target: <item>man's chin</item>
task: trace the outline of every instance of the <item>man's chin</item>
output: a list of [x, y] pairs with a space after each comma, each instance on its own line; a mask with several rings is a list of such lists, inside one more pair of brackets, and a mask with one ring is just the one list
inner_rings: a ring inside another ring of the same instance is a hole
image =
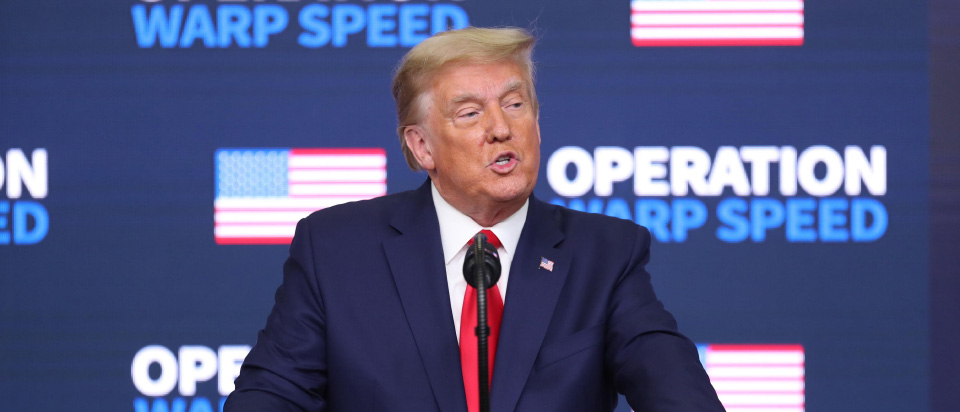
[[510, 185], [502, 185], [497, 188], [499, 190], [492, 191], [490, 197], [494, 202], [501, 203], [523, 202], [532, 194], [533, 184], [517, 183]]

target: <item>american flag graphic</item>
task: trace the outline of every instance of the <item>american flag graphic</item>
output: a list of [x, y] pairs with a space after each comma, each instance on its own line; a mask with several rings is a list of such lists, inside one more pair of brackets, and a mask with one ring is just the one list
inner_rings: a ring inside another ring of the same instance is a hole
[[543, 257], [541, 257], [541, 261], [539, 267], [540, 268], [547, 269], [545, 270], [553, 272], [552, 271], [554, 267], [554, 262]]
[[803, 44], [804, 34], [804, 0], [631, 0], [632, 37], [633, 45], [640, 47], [651, 46], [799, 46]]
[[698, 346], [701, 360], [719, 397], [727, 412], [803, 412], [805, 408], [805, 387], [804, 350], [801, 345], [727, 345], [707, 344]]
[[288, 244], [294, 235], [296, 223], [314, 211], [342, 203], [372, 198], [386, 194], [386, 154], [382, 148], [240, 148], [217, 150], [215, 156], [216, 189], [214, 204], [214, 233], [217, 244]]

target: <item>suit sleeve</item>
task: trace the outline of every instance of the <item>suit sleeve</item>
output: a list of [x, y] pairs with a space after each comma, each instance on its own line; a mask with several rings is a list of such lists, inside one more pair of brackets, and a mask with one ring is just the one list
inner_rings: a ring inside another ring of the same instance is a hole
[[224, 407], [224, 412], [303, 411], [323, 411], [327, 408], [324, 398], [327, 385], [326, 333], [323, 303], [315, 267], [312, 242], [306, 220], [300, 220], [290, 248], [290, 255], [283, 267], [283, 280], [275, 295], [275, 304], [264, 329], [259, 332], [257, 342], [244, 361], [239, 375], [235, 382], [235, 390], [228, 398]]
[[645, 267], [649, 260], [650, 235], [646, 229], [640, 227], [630, 259], [613, 290], [608, 313], [605, 360], [612, 375], [616, 390], [625, 395], [630, 406], [637, 412], [660, 412], [725, 411], [700, 362], [696, 347], [689, 339], [679, 333], [673, 316], [667, 312], [654, 293], [650, 279]]

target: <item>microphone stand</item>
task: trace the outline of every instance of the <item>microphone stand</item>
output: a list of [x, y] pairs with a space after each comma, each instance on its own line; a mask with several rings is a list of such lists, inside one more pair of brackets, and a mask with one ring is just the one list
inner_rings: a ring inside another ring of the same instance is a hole
[[489, 412], [489, 383], [488, 342], [490, 330], [487, 318], [487, 290], [489, 286], [487, 283], [486, 265], [482, 263], [482, 257], [484, 256], [483, 245], [486, 241], [486, 237], [482, 234], [478, 234], [479, 241], [474, 241], [475, 252], [477, 257], [481, 257], [481, 263], [474, 266], [474, 274], [476, 281], [478, 313], [477, 326], [475, 332], [478, 342], [479, 403], [480, 403], [480, 412]]
[[[496, 249], [488, 242], [485, 234], [479, 232], [474, 238], [473, 245], [467, 249], [467, 253], [465, 257], [463, 271], [466, 282], [477, 290], [477, 326], [474, 331], [477, 338], [478, 383], [479, 407], [479, 412], [489, 412], [490, 395], [489, 338], [491, 330], [488, 324], [488, 289], [498, 281], [501, 274], [501, 264]], [[467, 337], [461, 336], [461, 340]]]

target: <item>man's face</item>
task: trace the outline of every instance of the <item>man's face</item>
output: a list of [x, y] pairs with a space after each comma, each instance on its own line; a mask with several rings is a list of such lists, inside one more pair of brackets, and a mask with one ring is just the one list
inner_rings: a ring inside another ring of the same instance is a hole
[[438, 73], [427, 92], [423, 124], [424, 139], [418, 155], [422, 167], [427, 170], [441, 194], [454, 206], [468, 202], [486, 207], [500, 204], [523, 203], [532, 191], [537, 179], [540, 156], [539, 149], [540, 139], [538, 117], [529, 92], [533, 87], [519, 66], [510, 61], [484, 64], [462, 64], [445, 68]]

